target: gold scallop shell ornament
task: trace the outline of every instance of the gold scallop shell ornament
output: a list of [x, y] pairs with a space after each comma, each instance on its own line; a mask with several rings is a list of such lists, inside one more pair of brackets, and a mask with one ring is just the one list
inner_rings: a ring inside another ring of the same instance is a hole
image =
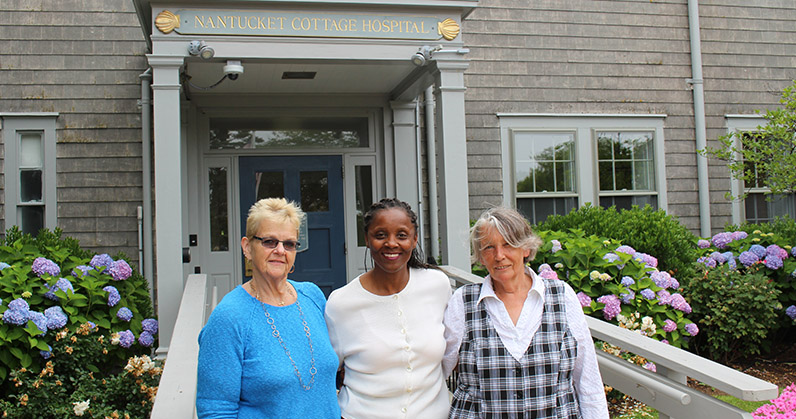
[[438, 23], [438, 33], [445, 39], [449, 41], [454, 39], [460, 32], [460, 26], [453, 20], [448, 18]]
[[163, 10], [165, 11], [160, 12], [155, 19], [155, 25], [162, 33], [167, 34], [180, 27], [180, 17], [167, 10]]

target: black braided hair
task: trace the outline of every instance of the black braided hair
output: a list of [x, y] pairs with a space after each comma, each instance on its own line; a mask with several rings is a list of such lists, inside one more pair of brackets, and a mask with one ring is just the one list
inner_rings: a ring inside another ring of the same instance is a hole
[[[409, 204], [396, 198], [384, 198], [379, 201], [372, 204], [367, 212], [364, 216], [364, 230], [366, 237], [370, 225], [375, 214], [383, 210], [395, 208], [401, 209], [406, 213], [414, 227], [416, 235], [419, 232], [418, 217]], [[412, 254], [407, 264], [410, 268], [425, 269], [434, 268], [434, 266], [428, 264], [424, 261], [424, 257], [418, 245], [413, 248]]]

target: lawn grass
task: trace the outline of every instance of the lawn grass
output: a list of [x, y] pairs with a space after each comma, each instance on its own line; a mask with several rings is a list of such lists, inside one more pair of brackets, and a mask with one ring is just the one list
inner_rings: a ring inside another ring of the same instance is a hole
[[[762, 405], [769, 403], [768, 401], [745, 401], [729, 395], [718, 395], [716, 398], [747, 412], [753, 412]], [[643, 406], [633, 411], [619, 416], [613, 416], [612, 419], [657, 419], [659, 415], [657, 411], [650, 407], [646, 406]]]

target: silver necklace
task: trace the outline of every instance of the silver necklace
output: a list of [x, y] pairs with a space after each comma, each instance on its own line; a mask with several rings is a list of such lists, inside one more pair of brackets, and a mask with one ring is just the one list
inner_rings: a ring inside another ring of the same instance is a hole
[[[301, 373], [298, 368], [283, 340], [280, 333], [276, 327], [275, 323], [268, 310], [265, 303], [259, 300], [259, 292], [255, 287], [252, 279], [252, 287], [255, 292], [255, 298], [260, 301], [264, 311], [266, 319], [272, 330], [272, 334], [277, 340], [292, 364], [295, 373], [303, 389], [307, 391], [312, 388], [317, 370], [315, 366], [314, 353], [314, 348], [312, 342], [310, 330], [303, 313], [299, 300], [296, 295], [296, 303], [302, 324], [309, 343], [311, 360], [310, 361], [310, 383], [305, 385], [302, 379]], [[287, 288], [292, 296], [292, 288]]]

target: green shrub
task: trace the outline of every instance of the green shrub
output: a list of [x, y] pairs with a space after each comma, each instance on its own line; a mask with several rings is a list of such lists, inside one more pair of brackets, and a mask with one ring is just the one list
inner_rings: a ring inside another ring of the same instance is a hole
[[703, 275], [689, 279], [685, 285], [692, 307], [702, 331], [697, 341], [699, 352], [706, 352], [709, 358], [725, 363], [759, 354], [768, 349], [769, 337], [781, 312], [781, 305], [778, 301], [780, 292], [777, 288], [761, 270], [762, 265], [758, 265], [743, 272], [731, 269], [726, 263], [714, 268], [703, 270]]
[[771, 222], [758, 224], [750, 223], [745, 223], [739, 226], [732, 225], [728, 225], [725, 227], [725, 231], [736, 231], [740, 230], [751, 234], [755, 231], [759, 231], [763, 233], [775, 233], [784, 241], [792, 244], [796, 244], [796, 220], [795, 220], [786, 216], [784, 217], [776, 217]]
[[581, 230], [587, 235], [597, 235], [611, 238], [640, 251], [656, 256], [660, 262], [659, 269], [667, 271], [677, 277], [685, 278], [694, 275], [693, 262], [697, 258], [696, 247], [697, 237], [679, 222], [676, 217], [669, 215], [664, 210], [655, 210], [649, 206], [642, 208], [634, 206], [629, 210], [617, 210], [613, 207], [607, 209], [586, 205], [565, 215], [556, 215], [537, 225], [535, 230], [566, 231], [573, 228]]
[[[132, 354], [150, 353], [154, 338], [152, 333], [143, 331], [142, 321], [152, 316], [152, 311], [147, 281], [139, 275], [122, 259], [113, 260], [108, 254], [94, 255], [80, 248], [78, 242], [71, 238], [62, 238], [60, 229], [53, 231], [41, 230], [36, 237], [21, 233], [14, 227], [6, 233], [5, 242], [0, 247], [0, 312], [2, 316], [0, 323], [0, 390], [7, 386], [7, 382], [3, 382], [11, 371], [21, 368], [40, 370], [46, 361], [39, 351], [49, 352], [58, 330], [65, 328], [73, 332], [83, 324], [92, 323], [98, 327], [101, 334], [110, 336], [115, 333], [121, 333], [121, 344], [109, 348], [110, 357], [121, 363]], [[85, 361], [89, 370], [100, 371], [103, 367], [99, 359], [89, 357]], [[147, 324], [157, 324], [152, 318]], [[118, 303], [114, 296], [118, 291]], [[139, 344], [132, 342], [137, 337]]]

